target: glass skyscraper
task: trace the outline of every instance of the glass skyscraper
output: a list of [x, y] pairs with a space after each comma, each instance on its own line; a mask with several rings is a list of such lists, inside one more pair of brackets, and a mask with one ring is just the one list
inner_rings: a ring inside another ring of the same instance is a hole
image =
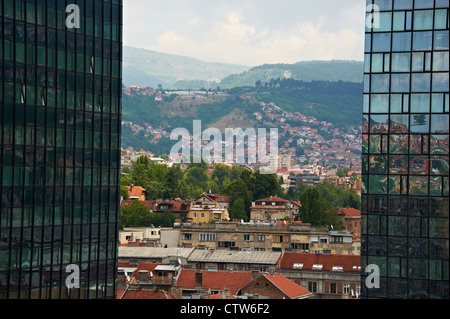
[[[367, 1], [365, 51], [363, 126], [363, 142], [362, 247], [362, 298], [427, 298], [434, 299], [449, 298], [449, 82], [449, 0], [371, 0]], [[379, 267], [380, 287], [369, 289], [366, 285], [365, 267], [372, 264]]]
[[0, 273], [0, 299], [114, 298], [117, 262], [121, 115], [122, 0], [0, 0]]

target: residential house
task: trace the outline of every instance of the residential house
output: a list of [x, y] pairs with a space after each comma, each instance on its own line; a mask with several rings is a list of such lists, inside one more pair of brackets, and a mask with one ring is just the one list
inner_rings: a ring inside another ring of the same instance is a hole
[[361, 237], [361, 211], [353, 208], [347, 207], [346, 208], [342, 208], [338, 210], [338, 215], [343, 224], [346, 228], [346, 230], [352, 234], [357, 237]]
[[248, 298], [261, 299], [307, 299], [313, 297], [313, 293], [283, 276], [274, 272], [262, 273], [238, 291], [238, 296], [244, 296]]
[[281, 198], [273, 197], [256, 200], [252, 205], [250, 209], [250, 220], [254, 222], [260, 222], [282, 220], [294, 220], [294, 214], [299, 211], [295, 209], [293, 204], [289, 201]]
[[315, 298], [320, 299], [336, 299], [355, 298], [359, 296], [360, 290], [360, 283], [361, 261], [359, 256], [349, 255], [298, 253], [293, 252], [288, 254], [286, 251], [280, 259], [277, 270], [280, 274], [302, 286], [308, 288], [308, 290], [315, 294]]
[[215, 200], [210, 199], [206, 196], [203, 196], [198, 199], [191, 202], [187, 216], [187, 220], [195, 224], [206, 224], [212, 222], [216, 222], [225, 221], [229, 220], [228, 208], [224, 208]]
[[144, 201], [146, 200], [146, 191], [143, 187], [130, 185], [132, 186], [126, 186], [128, 192], [129, 200], [133, 200]]

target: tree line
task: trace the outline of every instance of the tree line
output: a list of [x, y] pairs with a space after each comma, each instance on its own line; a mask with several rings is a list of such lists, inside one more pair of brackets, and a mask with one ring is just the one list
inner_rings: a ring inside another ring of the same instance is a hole
[[[313, 187], [308, 187], [303, 184], [294, 188], [289, 188], [286, 193], [282, 187], [283, 181], [274, 174], [262, 174], [258, 171], [253, 172], [246, 168], [234, 165], [216, 164], [211, 168], [205, 162], [197, 163], [190, 162], [183, 171], [180, 165], [169, 166], [152, 163], [147, 156], [140, 156], [130, 169], [124, 168], [122, 172], [121, 183], [121, 195], [127, 200], [127, 191], [126, 186], [141, 186], [147, 190], [147, 200], [154, 200], [158, 199], [169, 200], [179, 199], [186, 200], [195, 200], [205, 193], [210, 193], [225, 196], [231, 196], [232, 200], [229, 211], [230, 219], [249, 221], [251, 204], [256, 200], [272, 196], [298, 201], [302, 204], [300, 211], [300, 219], [315, 226], [338, 225], [337, 212], [339, 208], [344, 207], [361, 208], [360, 198], [357, 193], [352, 190], [345, 190], [328, 183], [324, 183]], [[151, 213], [142, 203], [136, 202], [131, 205], [121, 208], [120, 221], [121, 227], [127, 226], [156, 226], [171, 227], [177, 216], [171, 213]]]

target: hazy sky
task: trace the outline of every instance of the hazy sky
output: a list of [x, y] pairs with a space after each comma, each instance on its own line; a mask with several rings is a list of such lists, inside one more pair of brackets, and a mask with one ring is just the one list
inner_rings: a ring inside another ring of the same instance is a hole
[[124, 0], [124, 45], [148, 49], [168, 53], [193, 57], [208, 62], [220, 62], [254, 66], [266, 63], [293, 63], [301, 61], [341, 59], [363, 61], [365, 0]]

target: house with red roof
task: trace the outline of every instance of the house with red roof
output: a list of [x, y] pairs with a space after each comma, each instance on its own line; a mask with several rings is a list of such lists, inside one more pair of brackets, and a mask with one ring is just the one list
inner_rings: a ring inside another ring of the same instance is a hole
[[143, 187], [137, 186], [133, 186], [126, 186], [128, 193], [129, 198], [130, 200], [134, 200], [145, 201], [146, 199], [146, 191]]
[[237, 291], [252, 280], [252, 272], [248, 271], [212, 271], [206, 270], [182, 269], [182, 270], [177, 282], [178, 286], [182, 287], [183, 296], [186, 297], [194, 295], [209, 294], [219, 294], [225, 290], [229, 291], [230, 295], [236, 295]]
[[338, 210], [338, 216], [339, 218], [345, 226], [348, 232], [349, 232], [357, 238], [360, 238], [361, 234], [361, 211], [353, 208], [347, 207], [346, 208], [342, 208]]
[[259, 298], [278, 299], [307, 299], [313, 297], [313, 294], [308, 290], [297, 284], [285, 277], [277, 273], [273, 272], [274, 273], [261, 273], [249, 283], [240, 289], [238, 293], [239, 296], [249, 296], [254, 297], [256, 294]]
[[285, 252], [280, 259], [277, 266], [277, 271], [290, 280], [306, 288], [310, 291], [315, 294], [315, 299], [340, 299], [357, 298], [360, 292], [360, 284], [361, 260], [359, 255], [316, 254], [308, 253], [291, 253]]

